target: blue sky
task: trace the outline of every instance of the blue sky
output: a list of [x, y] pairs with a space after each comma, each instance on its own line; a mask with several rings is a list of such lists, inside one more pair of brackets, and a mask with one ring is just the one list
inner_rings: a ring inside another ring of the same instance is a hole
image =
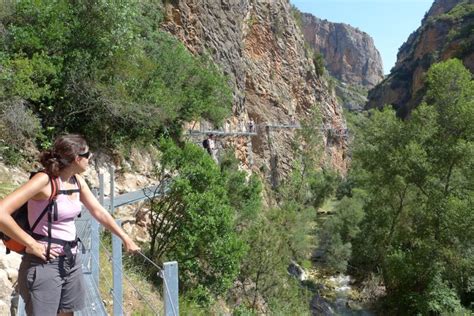
[[396, 59], [396, 55], [400, 46], [407, 40], [409, 35], [419, 27], [422, 19], [433, 3], [433, 0], [290, 0], [300, 11], [310, 13], [320, 18], [333, 22], [340, 22], [352, 25], [367, 33], [374, 39], [375, 45], [382, 57], [384, 70], [384, 74], [388, 74], [395, 63]]

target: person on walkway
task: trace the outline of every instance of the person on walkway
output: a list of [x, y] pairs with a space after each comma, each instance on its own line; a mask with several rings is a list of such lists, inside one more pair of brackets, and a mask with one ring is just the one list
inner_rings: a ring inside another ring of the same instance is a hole
[[255, 124], [253, 119], [250, 119], [249, 124], [248, 122], [249, 131], [250, 133], [254, 133], [255, 131]]
[[295, 126], [297, 125], [296, 120], [294, 116], [295, 115], [290, 115], [290, 124], [291, 126]]
[[217, 148], [214, 137], [214, 134], [209, 134], [207, 139], [204, 140], [202, 144], [203, 144], [203, 147], [208, 153], [216, 163], [218, 163], [217, 154]]
[[[214, 148], [214, 145], [213, 134], [208, 134], [208, 138], [204, 140], [202, 144], [203, 144], [203, 148], [208, 152], [208, 154], [212, 156], [212, 150]], [[212, 147], [212, 149], [211, 150], [211, 145]]]
[[[123, 241], [125, 251], [133, 253], [141, 250], [134, 242], [116, 223], [111, 215], [101, 206], [92, 193], [84, 179], [79, 175], [88, 169], [91, 153], [85, 140], [81, 135], [69, 134], [57, 138], [51, 150], [43, 151], [39, 159], [45, 170], [36, 174], [26, 183], [0, 201], [0, 230], [27, 247], [19, 269], [18, 282], [19, 291], [25, 303], [27, 315], [71, 315], [85, 307], [85, 292], [80, 254], [74, 218], [80, 214], [82, 204], [86, 207], [94, 218]], [[30, 234], [21, 229], [11, 215], [17, 209], [28, 201], [28, 220], [31, 224], [39, 219], [37, 226]], [[58, 193], [52, 208], [48, 208], [53, 189], [53, 180]], [[50, 210], [46, 216], [41, 216], [46, 209]]]
[[230, 132], [231, 130], [231, 125], [229, 121], [230, 120], [226, 120], [224, 124], [224, 132]]
[[214, 161], [215, 161], [218, 165], [219, 161], [217, 158], [217, 145], [216, 141], [213, 136], [211, 140], [209, 142], [209, 147], [211, 151], [211, 156]]
[[212, 133], [209, 138], [209, 149], [208, 151], [212, 158], [216, 163], [218, 163], [217, 154], [217, 146], [214, 135]]
[[246, 128], [245, 123], [243, 118], [239, 118], [238, 124], [239, 132], [246, 132]]

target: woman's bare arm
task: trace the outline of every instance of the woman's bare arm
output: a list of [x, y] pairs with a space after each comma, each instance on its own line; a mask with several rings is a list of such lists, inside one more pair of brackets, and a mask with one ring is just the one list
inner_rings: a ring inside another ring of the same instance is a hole
[[109, 213], [109, 212], [102, 207], [90, 190], [86, 182], [80, 176], [76, 176], [81, 185], [80, 200], [84, 205], [90, 212], [93, 217], [98, 221], [107, 229], [119, 237], [123, 241], [125, 248], [127, 252], [135, 252], [140, 250], [140, 249], [115, 221], [113, 217]]
[[[33, 198], [41, 198], [50, 196], [51, 192], [48, 175], [44, 173], [38, 173], [23, 185], [0, 201], [0, 230], [13, 239], [14, 239], [27, 247], [26, 252], [33, 254], [45, 260], [45, 246], [39, 243], [21, 228], [15, 221], [11, 215], [16, 210], [29, 200]], [[51, 257], [55, 257], [58, 254], [51, 252]]]

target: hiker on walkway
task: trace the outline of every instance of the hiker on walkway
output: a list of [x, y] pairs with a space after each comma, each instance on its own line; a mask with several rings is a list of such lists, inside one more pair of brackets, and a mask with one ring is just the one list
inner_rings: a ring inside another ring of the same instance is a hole
[[207, 139], [204, 140], [202, 144], [204, 149], [208, 152], [208, 154], [212, 156], [212, 149], [213, 149], [215, 145], [214, 146], [213, 134], [209, 134]]
[[290, 115], [290, 124], [291, 126], [295, 126], [297, 125], [296, 120], [294, 116], [295, 115]]
[[[76, 234], [74, 218], [80, 214], [82, 204], [86, 207], [94, 218], [123, 241], [124, 247], [129, 253], [141, 250], [124, 231], [116, 223], [111, 215], [101, 206], [92, 193], [84, 179], [79, 175], [88, 169], [91, 152], [83, 137], [79, 135], [70, 134], [56, 138], [52, 149], [42, 152], [40, 160], [45, 170], [36, 174], [26, 183], [0, 201], [0, 230], [26, 247], [19, 270], [18, 283], [19, 291], [25, 303], [27, 315], [72, 315], [85, 307], [85, 292], [79, 243]], [[39, 219], [38, 224], [30, 234], [24, 231], [10, 215], [28, 201], [28, 220], [31, 225]], [[58, 192], [56, 196], [53, 192]]]
[[255, 132], [255, 124], [253, 120], [254, 119], [250, 119], [249, 123], [248, 124], [249, 132], [251, 133]]
[[239, 118], [238, 125], [239, 132], [246, 132], [246, 128], [245, 123], [243, 118]]
[[218, 163], [217, 154], [217, 149], [215, 141], [214, 136], [213, 134], [209, 134], [207, 140], [206, 138], [203, 142], [203, 147], [208, 153], [216, 163]]

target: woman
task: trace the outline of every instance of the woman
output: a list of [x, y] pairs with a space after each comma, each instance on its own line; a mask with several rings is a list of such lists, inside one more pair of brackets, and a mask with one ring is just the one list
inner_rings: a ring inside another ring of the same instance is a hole
[[[122, 239], [126, 252], [139, 252], [139, 248], [115, 222], [111, 215], [99, 204], [84, 180], [79, 174], [87, 169], [91, 155], [83, 136], [70, 134], [57, 138], [52, 149], [41, 154], [40, 160], [45, 171], [37, 173], [28, 182], [0, 201], [0, 230], [26, 247], [26, 253], [23, 257], [19, 272], [18, 282], [20, 294], [25, 302], [27, 315], [70, 315], [84, 308], [84, 289], [80, 255], [77, 245], [74, 218], [80, 213], [82, 203], [103, 226]], [[33, 234], [28, 234], [16, 224], [11, 215], [17, 209], [28, 201], [28, 220], [31, 226], [38, 220], [38, 223], [33, 230]], [[40, 216], [49, 204], [53, 191], [52, 180], [57, 188], [56, 205], [53, 216]]]

